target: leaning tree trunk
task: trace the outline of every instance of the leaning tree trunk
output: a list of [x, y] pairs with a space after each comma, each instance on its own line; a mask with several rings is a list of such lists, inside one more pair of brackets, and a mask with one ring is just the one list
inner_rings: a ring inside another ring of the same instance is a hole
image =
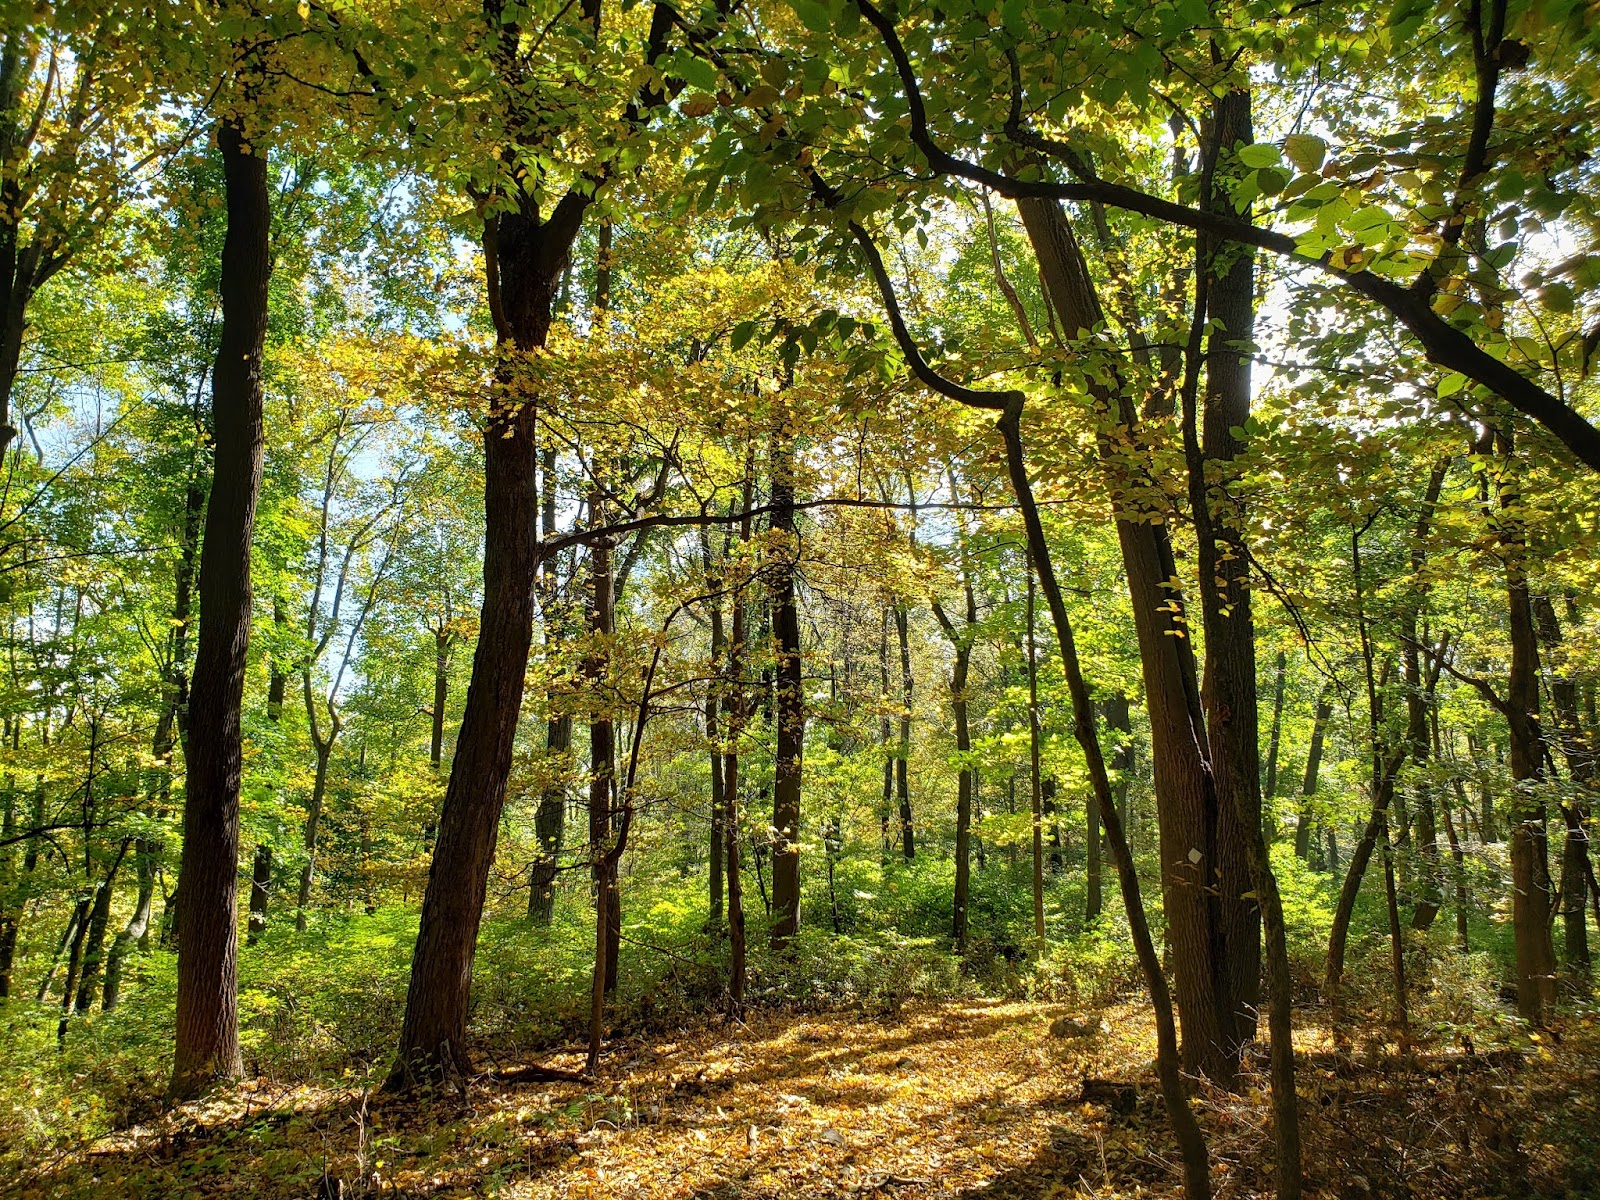
[[1156, 1071], [1165, 1106], [1180, 1148], [1187, 1200], [1207, 1200], [1211, 1196], [1208, 1146], [1189, 1102], [1183, 1075], [1171, 994], [1146, 918], [1136, 866], [1113, 797], [1110, 781], [1096, 732], [1090, 689], [1083, 674], [1068, 613], [1051, 562], [1049, 548], [1027, 474], [1020, 428], [1020, 398], [998, 422], [1005, 442], [1008, 472], [1023, 513], [1031, 570], [1036, 571], [1050, 610], [1073, 707], [1074, 727], [1102, 813], [1136, 953], [1151, 996], [1157, 1035]]
[[263, 454], [262, 362], [267, 322], [271, 219], [265, 153], [249, 146], [239, 118], [227, 118], [217, 127], [224, 171], [228, 224], [221, 257], [222, 325], [213, 376], [214, 467], [198, 576], [199, 623], [190, 708], [186, 795], [176, 920], [178, 958], [174, 1070], [168, 1093], [175, 1098], [190, 1098], [216, 1079], [235, 1077], [243, 1071], [238, 1038], [236, 922], [242, 703], [251, 617], [250, 554]]
[[[1236, 1037], [1242, 1002], [1228, 990], [1241, 973], [1225, 964], [1254, 959], [1258, 947], [1226, 944], [1224, 934], [1254, 921], [1222, 921], [1223, 897], [1213, 883], [1221, 866], [1217, 792], [1208, 755], [1198, 677], [1182, 595], [1171, 586], [1178, 573], [1166, 524], [1151, 524], [1140, 512], [1119, 513], [1116, 526], [1133, 608], [1151, 732], [1152, 762], [1158, 812], [1163, 895], [1182, 1028], [1184, 1068], [1228, 1087], [1236, 1080], [1242, 1048]], [[1047, 294], [1073, 338], [1099, 326], [1103, 316], [1088, 269], [1062, 208], [1053, 200], [1022, 199], [1017, 204], [1035, 253]], [[1138, 417], [1129, 398], [1112, 385], [1091, 384], [1104, 421], [1138, 431]], [[1130, 463], [1108, 440], [1101, 449], [1114, 484], [1125, 471], [1130, 485], [1144, 489], [1142, 463]], [[1240, 878], [1229, 893], [1238, 900], [1249, 886]]]
[[519, 212], [499, 214], [486, 224], [484, 238], [490, 305], [497, 321], [499, 361], [484, 439], [485, 496], [484, 590], [476, 650], [424, 898], [395, 1067], [387, 1081], [390, 1089], [469, 1068], [466, 1030], [473, 960], [513, 754], [535, 617], [534, 586], [539, 561], [537, 409], [521, 358], [545, 345], [555, 288], [588, 201], [570, 191], [544, 224]]

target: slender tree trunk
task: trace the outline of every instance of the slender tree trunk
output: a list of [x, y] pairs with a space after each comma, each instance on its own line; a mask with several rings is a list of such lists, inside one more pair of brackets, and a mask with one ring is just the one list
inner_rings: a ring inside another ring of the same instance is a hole
[[803, 691], [798, 608], [795, 585], [798, 549], [795, 527], [795, 450], [793, 430], [787, 427], [787, 413], [780, 407], [780, 426], [772, 438], [772, 530], [784, 538], [783, 546], [774, 550], [772, 593], [776, 658], [774, 791], [772, 865], [773, 913], [769, 939], [774, 950], [785, 949], [800, 927], [800, 840], [802, 766], [806, 717]]
[[303, 845], [305, 856], [299, 878], [296, 908], [296, 930], [303, 933], [307, 928], [307, 910], [310, 904], [321, 819], [325, 803], [328, 774], [334, 735], [325, 740], [315, 743], [316, 761], [313, 789], [303, 828]]
[[260, 146], [248, 147], [239, 122], [229, 117], [217, 125], [225, 179], [228, 224], [221, 260], [222, 325], [213, 377], [214, 471], [198, 574], [199, 626], [190, 708], [186, 798], [177, 910], [178, 966], [174, 1068], [168, 1094], [177, 1099], [193, 1097], [213, 1081], [242, 1073], [237, 1014], [237, 889], [240, 777], [242, 764], [241, 711], [251, 617], [250, 554], [263, 454], [262, 361], [267, 321], [271, 223], [266, 157]]
[[1037, 565], [1030, 548], [1029, 568], [1025, 614], [1028, 691], [1030, 766], [1031, 858], [1031, 889], [1036, 953], [1042, 954], [1046, 935], [1043, 889], [1044, 865], [1043, 836], [1043, 785], [1041, 763], [1041, 727], [1038, 704], [1035, 605]]
[[[881, 811], [882, 842], [881, 865], [887, 868], [892, 851], [891, 823], [894, 810], [894, 793], [896, 749], [891, 743], [892, 727], [887, 711], [880, 719], [880, 742], [884, 754]], [[879, 655], [883, 703], [887, 705], [890, 686], [888, 664], [888, 609], [882, 613], [879, 646]]]
[[896, 783], [903, 857], [910, 862], [915, 856], [915, 838], [908, 777], [914, 691], [909, 644], [909, 605], [898, 601], [893, 609], [900, 653], [902, 703], [899, 727], [899, 741], [895, 763]]
[[[15, 774], [8, 772], [5, 778], [3, 798], [3, 812], [0, 816], [0, 838], [6, 843], [0, 849], [0, 1001], [10, 996], [12, 989], [15, 954], [22, 906], [18, 899], [14, 839], [16, 835], [17, 783]], [[4, 736], [0, 743], [10, 749], [14, 762], [20, 742], [21, 717], [8, 717], [5, 721]]]
[[[1320, 768], [1327, 726], [1332, 714], [1332, 684], [1324, 684], [1317, 700], [1301, 791], [1301, 801], [1295, 839], [1295, 855], [1303, 860], [1309, 858], [1315, 822], [1311, 803], [1318, 790]], [[1336, 870], [1336, 864], [1330, 863], [1329, 870]]]
[[[708, 920], [712, 929], [720, 929], [724, 919], [724, 827], [726, 820], [725, 778], [720, 738], [722, 732], [720, 719], [723, 702], [720, 680], [715, 680], [708, 690], [705, 709], [711, 773], [711, 812], [708, 854]], [[719, 676], [723, 668], [725, 641], [722, 600], [714, 596], [708, 603], [710, 626], [710, 659], [714, 676]]]
[[135, 905], [126, 925], [117, 935], [107, 956], [102, 1001], [102, 1011], [111, 1012], [118, 1008], [125, 962], [134, 947], [145, 943], [151, 919], [156, 878], [157, 844], [152, 840], [141, 838], [134, 842], [135, 866], [137, 881]]
[[[1427, 930], [1431, 927], [1443, 902], [1443, 875], [1439, 852], [1436, 816], [1432, 789], [1425, 780], [1415, 784], [1414, 818], [1416, 825], [1416, 846], [1421, 859], [1420, 892], [1412, 914], [1411, 927], [1418, 930]], [[1408, 637], [1402, 651], [1407, 694], [1408, 730], [1419, 735], [1411, 750], [1411, 758], [1419, 769], [1426, 765], [1430, 748], [1427, 719], [1429, 697], [1424, 691], [1415, 629], [1416, 623], [1412, 620]]]
[[971, 832], [974, 802], [975, 772], [969, 761], [972, 748], [967, 692], [971, 652], [969, 643], [963, 640], [957, 643], [955, 661], [951, 679], [952, 704], [955, 726], [957, 752], [961, 757], [958, 785], [953, 912], [953, 938], [958, 951], [965, 951], [968, 937], [968, 914], [971, 872]]
[[[1113, 785], [1115, 802], [1126, 831], [1126, 798], [1132, 766], [1131, 723], [1128, 698], [1119, 692], [1109, 696], [1100, 703], [1107, 731], [1121, 734], [1121, 741], [1111, 758], [1111, 767], [1119, 773]], [[1103, 898], [1101, 829], [1103, 825], [1097, 795], [1091, 790], [1087, 804], [1086, 836], [1088, 849], [1086, 891], [1086, 924], [1091, 925], [1099, 919], [1103, 910]]]
[[1008, 472], [1023, 513], [1030, 560], [1030, 579], [1036, 570], [1053, 620], [1073, 708], [1075, 736], [1084, 754], [1091, 781], [1099, 801], [1136, 952], [1151, 997], [1157, 1036], [1156, 1072], [1183, 1161], [1186, 1200], [1207, 1200], [1211, 1196], [1208, 1149], [1203, 1133], [1189, 1105], [1170, 990], [1147, 922], [1136, 868], [1111, 791], [1109, 776], [1096, 734], [1090, 688], [1083, 674], [1070, 621], [1050, 558], [1048, 545], [1034, 500], [1023, 454], [1019, 405], [1008, 410], [998, 423], [1005, 442]]
[[257, 846], [253, 860], [247, 929], [247, 945], [254, 945], [267, 929], [270, 897], [272, 885], [273, 852], [270, 844], [262, 843]]
[[[741, 586], [733, 594], [727, 680], [728, 748], [723, 758], [725, 777], [723, 793], [726, 810], [725, 864], [727, 875], [727, 911], [730, 955], [729, 986], [730, 1012], [736, 1019], [743, 1016], [746, 978], [746, 928], [743, 907], [743, 885], [740, 861], [741, 808], [739, 743], [748, 715], [748, 696], [743, 676], [746, 629], [746, 600]], [[749, 513], [753, 492], [753, 462], [747, 457], [743, 498], [743, 512]], [[748, 541], [751, 532], [750, 519], [747, 515], [740, 524], [740, 541]]]
[[101, 992], [105, 959], [105, 939], [109, 923], [115, 876], [133, 840], [124, 839], [97, 890], [90, 913], [83, 957], [82, 973], [74, 1006], [76, 1012], [82, 1014], [90, 1011], [97, 993]]
[[1276, 819], [1271, 801], [1276, 797], [1279, 779], [1279, 757], [1281, 745], [1281, 733], [1286, 681], [1286, 653], [1280, 650], [1275, 658], [1273, 691], [1274, 699], [1264, 780], [1262, 790], [1264, 825], [1269, 841], [1276, 840]]

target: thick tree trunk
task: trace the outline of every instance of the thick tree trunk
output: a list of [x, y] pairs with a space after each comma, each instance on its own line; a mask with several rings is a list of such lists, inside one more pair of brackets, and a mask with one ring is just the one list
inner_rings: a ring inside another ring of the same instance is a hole
[[168, 1093], [175, 1098], [191, 1098], [213, 1081], [241, 1074], [237, 1010], [237, 892], [242, 699], [251, 619], [250, 553], [263, 453], [262, 362], [267, 320], [271, 224], [266, 155], [259, 145], [247, 149], [243, 130], [231, 118], [217, 126], [224, 170], [228, 224], [221, 260], [222, 325], [213, 377], [214, 467], [198, 576], [199, 626], [190, 706], [186, 798], [176, 920], [178, 964], [174, 1069]]
[[[776, 663], [775, 711], [776, 749], [774, 761], [772, 875], [773, 920], [769, 931], [772, 949], [783, 950], [800, 929], [800, 838], [802, 766], [806, 717], [803, 692], [798, 609], [795, 584], [798, 550], [795, 528], [795, 451], [793, 431], [782, 423], [772, 437], [772, 529], [784, 538], [782, 546], [774, 549], [771, 570]], [[780, 423], [788, 419], [780, 407]]]
[[[1540, 728], [1537, 650], [1531, 603], [1522, 557], [1525, 550], [1518, 533], [1502, 533], [1502, 544], [1506, 549], [1507, 597], [1511, 647], [1505, 713], [1510, 734], [1510, 762], [1513, 790], [1508, 798], [1511, 827], [1510, 857], [1512, 870], [1513, 920], [1519, 1014], [1538, 1025], [1551, 1014], [1555, 998], [1556, 962], [1551, 934], [1552, 890], [1549, 872], [1545, 805], [1525, 787], [1542, 778], [1542, 737]], [[1504, 507], [1514, 507], [1520, 500], [1509, 494], [1502, 496]]]
[[502, 213], [487, 224], [484, 241], [490, 305], [496, 317], [500, 363], [485, 433], [485, 512], [484, 591], [476, 651], [423, 904], [396, 1064], [387, 1086], [400, 1089], [418, 1078], [469, 1070], [466, 1030], [473, 960], [512, 759], [535, 617], [534, 586], [538, 565], [538, 463], [536, 403], [521, 369], [520, 356], [542, 347], [547, 339], [554, 290], [588, 200], [569, 192], [544, 224], [520, 213]]
[[[1188, 440], [1191, 503], [1197, 532], [1199, 594], [1205, 635], [1205, 662], [1201, 691], [1210, 761], [1216, 790], [1216, 865], [1218, 957], [1224, 1035], [1237, 1047], [1254, 1038], [1260, 996], [1262, 889], [1266, 882], [1252, 876], [1271, 867], [1264, 850], [1256, 854], [1262, 826], [1256, 659], [1248, 549], [1242, 535], [1243, 513], [1229, 489], [1233, 461], [1244, 447], [1233, 433], [1250, 417], [1254, 318], [1254, 256], [1245, 248], [1219, 245], [1198, 237], [1197, 270], [1205, 275], [1204, 315], [1210, 330], [1204, 353], [1205, 380], [1199, 446]], [[1233, 202], [1216, 177], [1225, 153], [1253, 141], [1250, 92], [1234, 89], [1214, 101], [1202, 201], [1206, 208], [1233, 213]], [[1192, 431], [1194, 420], [1186, 413], [1185, 426]]]

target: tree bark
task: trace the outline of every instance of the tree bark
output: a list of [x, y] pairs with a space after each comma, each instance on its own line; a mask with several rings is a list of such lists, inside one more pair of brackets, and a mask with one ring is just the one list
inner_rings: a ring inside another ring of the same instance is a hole
[[1561, 627], [1551, 600], [1542, 595], [1533, 601], [1539, 639], [1544, 648], [1553, 721], [1570, 779], [1579, 794], [1562, 807], [1565, 829], [1562, 857], [1560, 904], [1563, 929], [1563, 964], [1573, 980], [1587, 979], [1591, 969], [1586, 910], [1588, 881], [1591, 868], [1587, 830], [1590, 806], [1586, 801], [1596, 785], [1596, 757], [1583, 728], [1579, 710], [1578, 689], [1563, 652]]
[[1090, 689], [1082, 670], [1069, 617], [1050, 559], [1049, 549], [1027, 474], [1020, 429], [1020, 403], [1007, 411], [998, 424], [1005, 442], [1009, 477], [1023, 513], [1030, 561], [1030, 579], [1036, 570], [1050, 610], [1073, 707], [1074, 733], [1085, 756], [1086, 765], [1100, 805], [1137, 956], [1151, 997], [1157, 1037], [1156, 1069], [1165, 1106], [1181, 1151], [1187, 1200], [1207, 1200], [1211, 1195], [1206, 1139], [1189, 1105], [1170, 990], [1147, 922], [1135, 863], [1113, 800], [1109, 777], [1096, 733]]
[[914, 683], [911, 666], [909, 643], [909, 606], [904, 600], [896, 603], [893, 610], [899, 647], [901, 674], [901, 710], [899, 724], [899, 741], [895, 760], [896, 792], [898, 803], [902, 855], [909, 862], [915, 857], [915, 837], [908, 775], [914, 695]]
[[800, 838], [802, 767], [806, 718], [803, 689], [799, 621], [795, 582], [799, 549], [795, 523], [795, 445], [786, 410], [779, 404], [779, 427], [772, 437], [772, 529], [784, 538], [770, 565], [776, 660], [775, 712], [776, 738], [773, 798], [772, 895], [773, 919], [769, 930], [772, 949], [786, 949], [800, 925]]
[[1031, 854], [1031, 894], [1036, 953], [1042, 954], [1046, 935], [1043, 889], [1044, 865], [1043, 836], [1043, 785], [1041, 759], [1041, 726], [1038, 703], [1035, 604], [1038, 565], [1030, 548], [1025, 613], [1029, 727], [1030, 772]]
[[[1295, 855], [1303, 860], [1309, 858], [1312, 842], [1312, 835], [1315, 823], [1311, 803], [1318, 790], [1320, 768], [1327, 726], [1332, 714], [1332, 684], [1328, 683], [1323, 686], [1317, 700], [1301, 791], [1301, 801], [1295, 839]], [[1329, 869], [1337, 869], [1332, 864]]]
[[267, 322], [271, 219], [266, 157], [260, 146], [249, 147], [238, 118], [226, 118], [217, 126], [224, 173], [228, 222], [221, 260], [222, 325], [213, 376], [214, 467], [198, 576], [199, 624], [190, 708], [186, 798], [176, 920], [178, 967], [174, 1069], [168, 1092], [174, 1099], [191, 1098], [213, 1081], [241, 1074], [237, 1010], [237, 887], [242, 701], [251, 618], [250, 553], [263, 453], [262, 362]]
[[546, 223], [520, 212], [499, 214], [486, 223], [484, 241], [490, 303], [496, 317], [499, 364], [485, 432], [485, 515], [484, 586], [478, 641], [425, 893], [396, 1062], [387, 1086], [398, 1090], [417, 1080], [469, 1070], [466, 1029], [473, 959], [496, 845], [522, 702], [535, 613], [534, 586], [538, 565], [537, 407], [522, 369], [522, 358], [545, 345], [555, 289], [588, 200], [575, 190], [564, 197]]
[[247, 930], [247, 945], [254, 945], [265, 932], [267, 927], [272, 878], [273, 853], [270, 844], [262, 843], [256, 847], [252, 869]]
[[1510, 857], [1512, 870], [1513, 920], [1519, 1014], [1531, 1022], [1541, 1025], [1551, 1014], [1555, 999], [1556, 966], [1551, 930], [1552, 890], [1549, 872], [1545, 804], [1532, 788], [1543, 776], [1537, 639], [1526, 570], [1527, 549], [1521, 515], [1521, 499], [1512, 447], [1507, 436], [1502, 442], [1503, 474], [1500, 484], [1500, 510], [1497, 533], [1505, 568], [1510, 644], [1510, 660], [1503, 713], [1509, 729], [1512, 792], [1508, 798], [1511, 827]]
[[[1246, 922], [1223, 924], [1218, 880], [1222, 866], [1218, 841], [1219, 804], [1208, 755], [1198, 676], [1181, 592], [1171, 586], [1178, 575], [1166, 524], [1152, 524], [1139, 512], [1118, 512], [1116, 526], [1133, 607], [1151, 731], [1151, 750], [1158, 811], [1163, 895], [1182, 1028], [1184, 1068], [1230, 1087], [1237, 1075], [1242, 1047], [1237, 1036], [1242, 1008], [1229, 986], [1243, 975], [1237, 963], [1256, 960], [1257, 947], [1230, 947], [1224, 940], [1225, 930]], [[1036, 255], [1045, 287], [1071, 338], [1098, 327], [1104, 317], [1083, 257], [1058, 203], [1024, 198], [1017, 205]], [[1139, 418], [1129, 397], [1114, 386], [1090, 382], [1104, 419], [1138, 434]], [[1131, 472], [1130, 488], [1143, 476], [1106, 440], [1101, 447], [1114, 494], [1124, 471]], [[1230, 884], [1234, 895], [1248, 888]]]
[[1272, 721], [1270, 727], [1268, 751], [1262, 791], [1264, 826], [1270, 842], [1276, 839], [1276, 822], [1271, 803], [1277, 793], [1279, 774], [1279, 756], [1281, 745], [1282, 716], [1285, 697], [1286, 671], [1286, 652], [1279, 651], [1275, 659], [1273, 692], [1274, 696]]

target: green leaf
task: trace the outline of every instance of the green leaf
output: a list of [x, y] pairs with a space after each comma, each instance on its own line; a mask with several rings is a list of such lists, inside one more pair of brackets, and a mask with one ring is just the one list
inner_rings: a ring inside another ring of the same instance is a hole
[[832, 31], [833, 21], [831, 13], [826, 5], [815, 3], [811, 0], [790, 0], [791, 6], [805, 27], [814, 33], [827, 34]]
[[1238, 151], [1239, 160], [1244, 166], [1254, 169], [1277, 166], [1283, 160], [1278, 146], [1266, 143], [1243, 146]]
[[1313, 135], [1301, 134], [1291, 134], [1285, 139], [1284, 152], [1288, 159], [1302, 172], [1308, 173], [1320, 169], [1327, 153], [1327, 146], [1324, 140]]
[[718, 76], [714, 67], [703, 59], [689, 53], [682, 53], [677, 56], [675, 65], [678, 74], [691, 86], [706, 92], [716, 92], [718, 85]]
[[1467, 381], [1465, 376], [1459, 373], [1453, 372], [1444, 376], [1439, 382], [1436, 389], [1437, 395], [1441, 398], [1447, 398], [1461, 392], [1465, 386]]

